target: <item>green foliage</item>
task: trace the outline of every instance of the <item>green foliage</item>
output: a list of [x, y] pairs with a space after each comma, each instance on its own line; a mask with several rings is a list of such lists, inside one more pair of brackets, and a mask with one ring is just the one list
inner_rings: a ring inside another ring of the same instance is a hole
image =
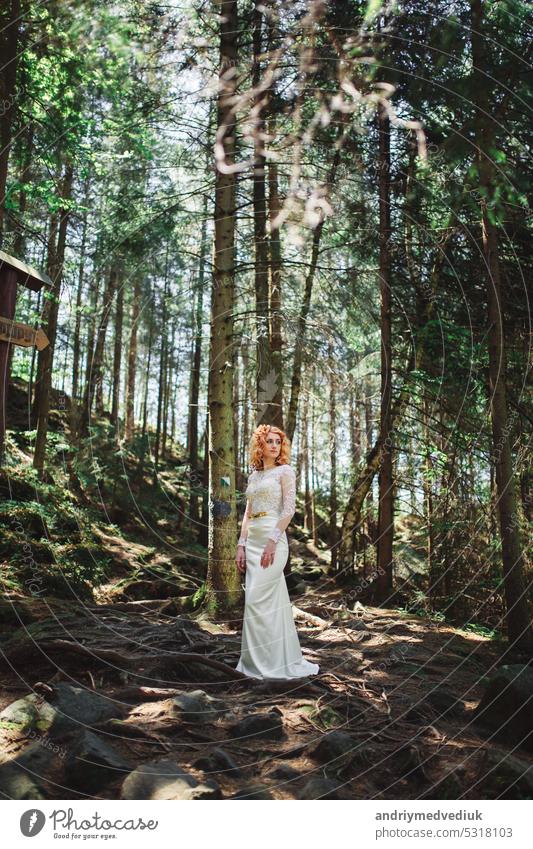
[[472, 623], [466, 623], [460, 630], [476, 634], [492, 640], [501, 639], [501, 632], [496, 629], [487, 627], [481, 624], [470, 622]]
[[201, 608], [205, 601], [207, 596], [207, 583], [204, 582], [192, 596], [190, 603], [190, 609], [195, 610]]
[[406, 615], [414, 615], [437, 622], [446, 622], [446, 615], [441, 611], [433, 611], [430, 606], [430, 601], [427, 595], [422, 591], [415, 591], [410, 602], [404, 607], [396, 607], [395, 610]]
[[[7, 563], [2, 575], [3, 589], [42, 597], [48, 595], [67, 598], [75, 594], [88, 600], [92, 598], [92, 588], [103, 581], [110, 559], [93, 533], [96, 529], [91, 512], [79, 505], [73, 493], [62, 485], [41, 482], [32, 467], [20, 467], [0, 483], [17, 498], [8, 498], [0, 503], [0, 558]], [[52, 434], [52, 447], [59, 445], [63, 438], [62, 434]]]

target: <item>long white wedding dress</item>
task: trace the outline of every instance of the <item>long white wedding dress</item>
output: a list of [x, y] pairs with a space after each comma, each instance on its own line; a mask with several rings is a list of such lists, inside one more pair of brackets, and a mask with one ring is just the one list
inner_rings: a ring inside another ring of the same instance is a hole
[[[253, 471], [249, 477], [246, 493], [248, 500], [243, 528], [247, 527], [246, 545], [245, 602], [242, 637], [241, 655], [236, 669], [253, 678], [266, 679], [286, 679], [299, 678], [318, 673], [320, 666], [303, 658], [283, 570], [288, 559], [289, 549], [286, 531], [283, 532], [277, 543], [273, 563], [265, 568], [260, 565], [261, 556], [269, 536], [281, 517], [292, 518], [295, 512], [296, 480], [294, 469], [288, 463], [270, 469]], [[251, 518], [252, 514], [266, 512], [264, 516]]]

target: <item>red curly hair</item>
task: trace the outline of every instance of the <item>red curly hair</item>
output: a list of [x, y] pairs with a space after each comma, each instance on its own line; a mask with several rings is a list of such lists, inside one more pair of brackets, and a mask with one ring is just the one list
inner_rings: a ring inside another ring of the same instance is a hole
[[264, 456], [267, 447], [266, 438], [271, 433], [275, 433], [279, 435], [281, 439], [280, 455], [275, 459], [275, 465], [282, 465], [290, 463], [291, 442], [285, 432], [275, 426], [267, 425], [259, 425], [254, 432], [251, 439], [249, 456], [251, 465], [254, 470], [259, 470], [263, 468]]

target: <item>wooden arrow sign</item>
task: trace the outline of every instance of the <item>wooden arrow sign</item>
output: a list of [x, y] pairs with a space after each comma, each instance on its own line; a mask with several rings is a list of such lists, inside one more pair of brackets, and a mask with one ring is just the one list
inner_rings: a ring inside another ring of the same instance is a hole
[[40, 328], [36, 329], [28, 325], [0, 316], [0, 341], [9, 342], [13, 344], [25, 347], [29, 347], [36, 346], [39, 351], [49, 346], [49, 341], [44, 331]]

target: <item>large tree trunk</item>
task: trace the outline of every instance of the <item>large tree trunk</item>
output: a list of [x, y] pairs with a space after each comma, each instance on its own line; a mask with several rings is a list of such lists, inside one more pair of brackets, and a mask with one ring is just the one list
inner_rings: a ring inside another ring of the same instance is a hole
[[303, 470], [304, 486], [304, 522], [303, 527], [308, 533], [312, 532], [313, 523], [312, 516], [312, 504], [310, 474], [309, 439], [309, 404], [306, 402], [303, 407], [301, 419], [301, 465]]
[[[300, 393], [306, 328], [307, 320], [310, 308], [312, 292], [316, 269], [318, 262], [320, 245], [324, 224], [324, 218], [322, 218], [315, 228], [313, 234], [310, 263], [306, 277], [302, 304], [295, 335], [295, 346], [289, 406], [286, 431], [291, 442], [295, 431]], [[327, 179], [328, 190], [333, 186], [340, 161], [342, 147], [341, 143], [344, 135], [344, 119], [340, 125], [337, 138], [336, 149]]]
[[435, 568], [434, 547], [435, 534], [433, 528], [433, 480], [432, 443], [431, 432], [429, 426], [429, 402], [426, 394], [423, 400], [423, 429], [425, 452], [423, 479], [424, 509], [427, 528], [427, 570], [429, 586], [428, 594], [431, 599], [436, 595], [436, 589], [438, 578]]
[[[379, 261], [381, 310], [381, 401], [380, 430], [388, 434], [392, 434], [392, 377], [391, 302], [391, 265], [390, 248], [391, 226], [390, 195], [390, 127], [388, 115], [385, 105], [381, 103], [378, 110], [379, 155]], [[376, 592], [378, 600], [385, 600], [390, 593], [392, 587], [393, 529], [393, 457], [392, 440], [389, 440], [381, 455], [379, 474], [379, 503], [378, 526], [377, 565], [378, 576], [376, 584]]]
[[329, 517], [329, 545], [331, 553], [331, 571], [335, 572], [337, 563], [337, 542], [338, 538], [337, 519], [337, 441], [336, 437], [337, 421], [336, 396], [336, 376], [333, 346], [330, 341], [328, 353], [329, 357], [330, 390], [329, 397], [329, 440], [330, 474]]
[[113, 365], [112, 401], [111, 418], [115, 431], [115, 438], [118, 440], [120, 436], [119, 431], [119, 416], [120, 398], [122, 355], [122, 343], [124, 311], [124, 281], [120, 278], [118, 283], [114, 330], [115, 334]]
[[[365, 431], [365, 448], [366, 456], [368, 456], [374, 444], [374, 410], [372, 401], [373, 393], [370, 376], [366, 375], [363, 382], [364, 400]], [[373, 504], [373, 492], [371, 484], [368, 493], [368, 501], [369, 505]]]
[[87, 325], [85, 365], [84, 376], [84, 386], [80, 406], [78, 413], [78, 435], [86, 435], [88, 431], [88, 420], [86, 416], [85, 406], [88, 396], [90, 375], [93, 367], [93, 360], [96, 341], [96, 336], [97, 314], [99, 304], [100, 290], [100, 275], [95, 273], [93, 269], [93, 273], [89, 276], [88, 285], [89, 290], [88, 294], [89, 308], [89, 313]]
[[161, 309], [161, 342], [159, 366], [159, 378], [156, 427], [154, 450], [154, 484], [157, 477], [161, 441], [163, 409], [164, 389], [166, 381], [167, 361], [168, 356], [167, 321], [168, 276], [168, 255]]
[[24, 258], [26, 236], [25, 219], [27, 200], [27, 195], [26, 186], [30, 179], [32, 159], [34, 152], [34, 139], [35, 131], [33, 122], [30, 122], [26, 128], [23, 160], [20, 172], [20, 186], [18, 210], [18, 222], [13, 243], [13, 253], [16, 258]]
[[202, 440], [203, 444], [202, 488], [203, 488], [202, 498], [201, 521], [199, 528], [198, 538], [198, 542], [205, 547], [208, 547], [209, 541], [209, 468], [209, 411], [207, 411], [206, 416], [204, 432]]
[[531, 649], [533, 645], [533, 632], [524, 575], [524, 560], [517, 518], [516, 493], [506, 395], [506, 349], [504, 333], [500, 265], [498, 253], [498, 232], [489, 212], [491, 201], [494, 195], [495, 173], [492, 157], [496, 144], [489, 92], [483, 70], [486, 66], [483, 13], [485, 5], [479, 0], [471, 0], [471, 37], [474, 72], [474, 90], [476, 103], [475, 139], [481, 198], [481, 223], [489, 325], [488, 338], [490, 400], [493, 442], [493, 458], [495, 467], [506, 607], [506, 619], [508, 638], [512, 645]]
[[146, 375], [144, 387], [144, 394], [142, 408], [142, 434], [143, 440], [146, 438], [148, 421], [148, 406], [149, 386], [153, 340], [154, 328], [152, 315], [148, 317], [149, 323], [148, 348]]
[[[269, 302], [270, 320], [270, 349], [272, 373], [274, 378], [272, 382], [273, 396], [270, 405], [271, 424], [284, 430], [283, 391], [283, 372], [282, 349], [283, 345], [282, 328], [281, 276], [282, 272], [281, 237], [279, 226], [273, 226], [280, 213], [278, 166], [275, 158], [268, 158], [268, 214], [270, 229], [269, 247], [270, 251]], [[273, 14], [265, 14], [267, 34], [267, 52], [269, 56], [279, 45], [280, 40]], [[271, 139], [276, 138], [276, 108], [274, 104], [275, 84], [273, 83], [270, 92], [268, 125], [268, 134]]]
[[[32, 398], [34, 398], [34, 390], [35, 388], [34, 384], [36, 372], [37, 354], [37, 348], [33, 346], [32, 350], [28, 384], [28, 398], [30, 403]], [[37, 293], [36, 314], [41, 316], [41, 312], [43, 297], [43, 292], [41, 288]], [[31, 418], [34, 423], [36, 420], [36, 405], [34, 400], [32, 404], [32, 411]], [[50, 251], [50, 242], [47, 238], [47, 249], [48, 256]], [[53, 215], [50, 223], [57, 221], [56, 216]], [[41, 265], [45, 265], [45, 258], [43, 254]], [[37, 326], [42, 322], [38, 321]], [[56, 229], [56, 236], [57, 234], [57, 227]]]
[[236, 219], [235, 198], [236, 177], [232, 167], [235, 157], [236, 117], [233, 111], [232, 99], [235, 93], [235, 73], [237, 61], [238, 13], [236, 0], [222, 0], [219, 5], [220, 17], [220, 60], [216, 144], [217, 164], [215, 180], [215, 241], [214, 246], [208, 396], [209, 418], [209, 513], [208, 568], [205, 599], [207, 608], [213, 616], [224, 615], [239, 605], [241, 598], [240, 576], [235, 564], [237, 525], [235, 489], [235, 452], [233, 422], [233, 348], [234, 344], [235, 230]]
[[360, 396], [351, 383], [349, 395], [349, 406], [350, 414], [349, 418], [350, 438], [350, 468], [354, 476], [361, 460], [362, 450], [361, 440], [362, 432], [362, 402]]
[[176, 364], [176, 367], [171, 390], [171, 426], [170, 434], [171, 442], [174, 446], [176, 442], [176, 433], [177, 429], [176, 422], [176, 413], [178, 401], [179, 381], [179, 369]]
[[116, 291], [118, 273], [115, 263], [113, 263], [108, 276], [104, 293], [101, 316], [96, 328], [96, 336], [92, 358], [88, 365], [81, 422], [81, 434], [88, 435], [93, 403], [96, 397], [98, 405], [101, 405], [101, 390], [103, 379], [103, 362], [107, 328], [109, 321], [113, 299]]
[[[79, 393], [80, 381], [81, 337], [81, 319], [85, 273], [86, 246], [87, 238], [88, 215], [85, 211], [83, 218], [82, 232], [79, 263], [78, 270], [78, 281], [76, 298], [75, 317], [75, 322], [73, 342], [72, 379], [72, 422], [71, 426], [73, 433], [77, 433], [77, 402]], [[85, 193], [85, 203], [87, 206], [89, 199], [89, 186], [87, 182]]]
[[195, 322], [189, 402], [188, 429], [188, 450], [190, 475], [189, 496], [189, 512], [191, 524], [195, 525], [199, 519], [198, 494], [198, 481], [200, 472], [198, 450], [198, 438], [199, 406], [202, 350], [202, 336], [203, 308], [205, 277], [205, 265], [207, 250], [207, 228], [208, 198], [206, 193], [204, 197], [197, 285], [194, 318]]
[[266, 160], [264, 153], [264, 139], [265, 127], [264, 114], [268, 97], [267, 93], [259, 91], [261, 79], [262, 28], [263, 20], [261, 0], [255, 0], [253, 19], [253, 56], [252, 83], [256, 93], [254, 99], [255, 124], [254, 129], [253, 198], [254, 222], [255, 271], [256, 325], [257, 351], [256, 384], [257, 406], [256, 425], [263, 423], [272, 424], [274, 412], [271, 406], [271, 402], [276, 391], [278, 378], [272, 371], [271, 352], [269, 289], [269, 255], [266, 228], [266, 192], [265, 188]]
[[[281, 283], [282, 265], [280, 232], [279, 227], [272, 228], [272, 224], [279, 214], [280, 210], [277, 163], [271, 158], [268, 165], [269, 209], [269, 218], [271, 226], [270, 239], [270, 346], [272, 374], [275, 380], [273, 387], [274, 394], [270, 404], [270, 422], [277, 427], [283, 429], [284, 418], [283, 413], [283, 373], [282, 350], [283, 343], [282, 334], [281, 309]], [[271, 118], [268, 125], [269, 135], [274, 137], [276, 130], [275, 119]]]
[[[318, 483], [316, 471], [317, 448], [316, 441], [317, 432], [316, 423], [316, 397], [314, 391], [311, 400], [310, 419], [311, 425], [310, 432], [311, 436], [310, 441], [310, 445], [308, 445], [310, 470], [311, 494], [311, 530], [313, 543], [317, 548], [318, 542], [316, 499], [316, 494]], [[314, 368], [311, 374], [312, 380], [311, 386], [315, 386], [315, 380], [316, 372]]]
[[241, 459], [240, 466], [243, 470], [248, 467], [248, 451], [250, 435], [250, 400], [253, 393], [249, 376], [250, 372], [249, 364], [250, 360], [246, 340], [244, 340], [241, 346], [242, 374], [243, 374], [243, 389], [244, 395], [242, 408], [243, 410], [243, 420], [241, 432]]
[[170, 350], [167, 350], [166, 364], [165, 387], [163, 406], [162, 439], [161, 448], [161, 456], [163, 460], [167, 457], [167, 446], [169, 423], [169, 409], [171, 401], [171, 391], [173, 379], [175, 362], [176, 321], [175, 317], [172, 318], [172, 332], [170, 336]]
[[128, 443], [132, 441], [134, 433], [135, 411], [135, 397], [137, 370], [137, 358], [138, 330], [141, 301], [141, 289], [140, 276], [136, 274], [134, 280], [133, 298], [131, 308], [131, 321], [128, 348], [127, 375], [126, 383], [125, 424], [125, 438]]
[[[239, 364], [239, 349], [236, 344], [233, 349], [232, 362], [234, 371], [232, 404], [235, 412], [239, 410], [240, 371]], [[239, 420], [239, 416], [234, 414], [233, 421], [233, 439], [236, 455], [236, 462], [238, 459], [238, 450], [240, 431], [242, 424]], [[240, 472], [236, 467], [236, 489], [239, 489], [239, 485], [241, 481], [241, 476]]]
[[[25, 252], [26, 236], [25, 216], [27, 203], [27, 195], [26, 186], [31, 179], [30, 175], [31, 171], [32, 158], [34, 154], [34, 121], [29, 121], [24, 130], [18, 181], [20, 188], [18, 195], [19, 199], [16, 222], [13, 212], [13, 256], [19, 259], [24, 259]], [[6, 394], [8, 391], [15, 345], [9, 345], [7, 351], [8, 360], [7, 365], [7, 375]], [[33, 312], [33, 294], [29, 289], [27, 293], [28, 303], [28, 312]], [[36, 353], [36, 348], [32, 349], [30, 372], [34, 368]], [[25, 84], [20, 73], [18, 83], [19, 90]], [[31, 398], [31, 381], [28, 383], [28, 397]], [[7, 312], [0, 307], [0, 311], [4, 317], [8, 317]], [[39, 291], [39, 302], [36, 312], [40, 310], [41, 291]], [[24, 48], [23, 43], [19, 43], [19, 50]], [[0, 242], [1, 240], [1, 226], [0, 228]]]
[[9, 160], [12, 138], [12, 127], [18, 99], [16, 78], [19, 53], [18, 46], [21, 15], [21, 7], [20, 0], [6, 0], [0, 8], [0, 52], [1, 58], [0, 81], [0, 228], [0, 245], [3, 230], [5, 207], [5, 199]]
[[[47, 300], [43, 319], [46, 323], [46, 334], [50, 344], [39, 353], [38, 370], [38, 385], [36, 413], [37, 419], [37, 431], [33, 464], [42, 477], [44, 470], [45, 451], [50, 403], [50, 394], [52, 386], [52, 372], [57, 329], [58, 313], [61, 288], [69, 213], [68, 206], [64, 206], [60, 211], [57, 247], [52, 252], [48, 273], [53, 282], [52, 297]], [[71, 196], [73, 176], [73, 167], [67, 164], [62, 183], [61, 196], [63, 200], [68, 201]]]
[[[0, 345], [0, 466], [5, 463], [5, 436], [7, 424], [6, 419], [6, 405], [9, 388], [10, 358], [10, 342], [1, 340]], [[1, 306], [3, 318], [14, 319], [17, 297], [17, 272], [13, 269], [9, 269], [3, 273]]]
[[[148, 404], [151, 368], [154, 328], [154, 318], [152, 310], [148, 312], [147, 319], [149, 324], [147, 354], [142, 402], [141, 406], [142, 416], [141, 436], [139, 458], [136, 471], [136, 477], [139, 482], [143, 481], [146, 456], [148, 452], [149, 442], [147, 431], [148, 425]], [[133, 370], [133, 381], [135, 385], [135, 376], [137, 372], [137, 345], [138, 333], [136, 333], [134, 345], [134, 349], [130, 348]], [[134, 422], [135, 412], [134, 405], [135, 399], [134, 390], [132, 390], [131, 399], [131, 438], [133, 438], [134, 432]], [[140, 283], [139, 286], [139, 298], [138, 303], [140, 308]], [[136, 321], [138, 325], [138, 313]]]
[[[57, 264], [58, 234], [58, 214], [55, 212], [51, 215], [47, 241], [47, 250], [46, 267], [48, 275], [53, 274]], [[32, 409], [32, 416], [36, 427], [41, 398], [43, 370], [44, 359], [39, 351], [37, 355], [37, 364], [35, 372], [35, 379]], [[51, 299], [46, 299], [42, 310], [41, 323], [43, 325], [48, 322], [53, 305]]]
[[367, 455], [365, 464], [360, 472], [354, 485], [344, 514], [339, 545], [338, 564], [338, 571], [349, 568], [353, 561], [353, 549], [354, 533], [360, 525], [363, 503], [372, 485], [374, 478], [380, 467], [384, 451], [389, 449], [391, 442], [391, 435], [396, 424], [401, 418], [409, 399], [411, 389], [409, 377], [414, 365], [414, 357], [412, 357], [407, 368], [407, 377], [396, 401], [393, 405], [390, 420], [390, 430], [381, 430], [373, 446]]

